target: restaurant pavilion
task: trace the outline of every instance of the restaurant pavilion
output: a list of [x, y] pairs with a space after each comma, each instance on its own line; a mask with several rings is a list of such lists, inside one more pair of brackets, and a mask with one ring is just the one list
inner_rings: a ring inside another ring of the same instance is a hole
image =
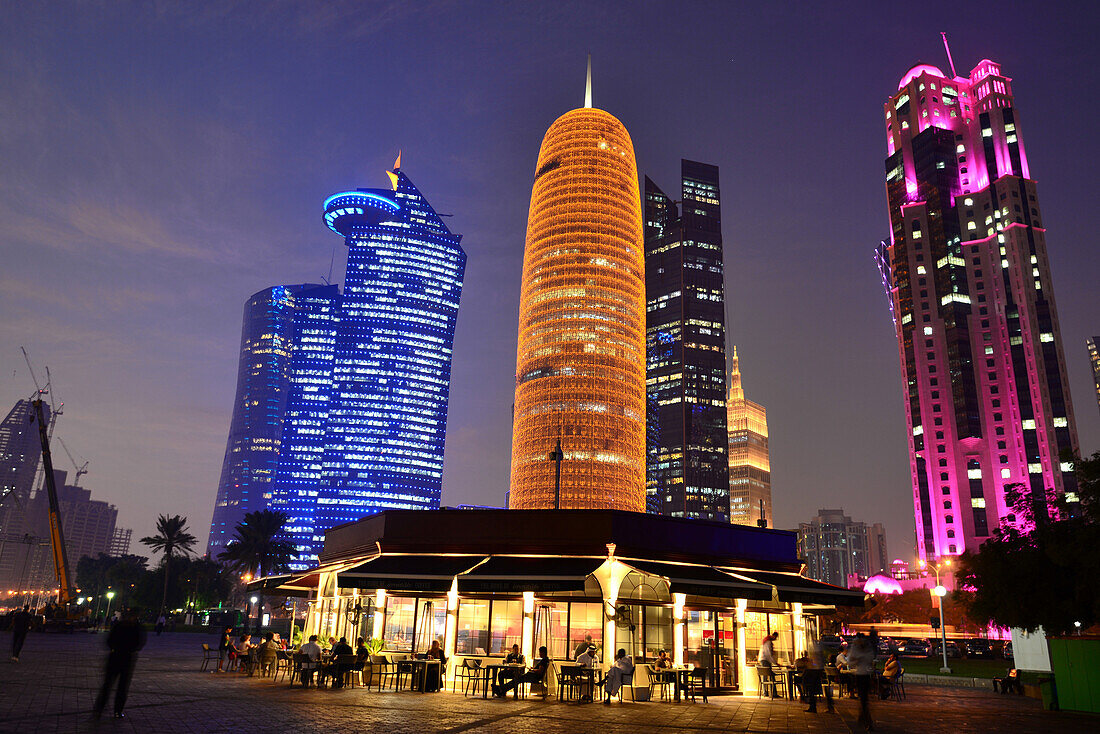
[[553, 661], [571, 660], [589, 637], [600, 649], [601, 661], [613, 660], [616, 649], [625, 648], [638, 664], [652, 661], [660, 650], [667, 650], [675, 662], [708, 669], [707, 687], [714, 691], [756, 691], [757, 681], [754, 665], [763, 636], [779, 632], [775, 648], [781, 663], [791, 663], [805, 649], [808, 636], [816, 633], [818, 617], [839, 605], [863, 605], [863, 594], [802, 577], [794, 532], [612, 510], [543, 510], [443, 509], [434, 511], [390, 510], [328, 530], [318, 567], [300, 573], [259, 579], [251, 585], [272, 594], [305, 598], [305, 635], [382, 639], [386, 653], [425, 652], [434, 639], [440, 642], [453, 670], [465, 657], [500, 658], [517, 643], [528, 660], [540, 645], [546, 645]]

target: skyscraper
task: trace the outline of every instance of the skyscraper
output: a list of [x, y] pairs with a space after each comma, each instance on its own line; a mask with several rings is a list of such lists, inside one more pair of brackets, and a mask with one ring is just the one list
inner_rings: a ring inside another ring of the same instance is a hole
[[1100, 406], [1100, 337], [1094, 336], [1086, 340], [1094, 381], [1097, 398], [1098, 406]]
[[[295, 510], [293, 541], [301, 547], [307, 534], [312, 533], [313, 547], [296, 560], [297, 568], [313, 563], [326, 529], [385, 509], [433, 509], [440, 503], [452, 350], [466, 257], [460, 242], [400, 168], [400, 158], [390, 173], [392, 189], [361, 189], [338, 193], [324, 201], [324, 219], [330, 229], [343, 237], [350, 251], [333, 346], [331, 389], [324, 426], [322, 454], [311, 529], [306, 515]], [[322, 410], [320, 398], [291, 422], [290, 432], [314, 431]], [[301, 502], [303, 486], [290, 483], [280, 503]], [[316, 445], [307, 461], [315, 472]]]
[[681, 209], [646, 175], [644, 212], [648, 423], [652, 436], [647, 446], [647, 506], [650, 511], [672, 516], [722, 521], [730, 519], [730, 477], [727, 457], [724, 298], [719, 172], [715, 166], [688, 160], [681, 160]]
[[307, 284], [295, 286], [282, 285], [264, 289], [254, 295], [245, 303], [235, 402], [206, 552], [215, 557], [232, 538], [235, 525], [249, 512], [266, 509], [272, 497], [273, 482], [280, 449], [289, 381], [295, 314], [295, 293], [319, 287]]
[[729, 394], [726, 401], [729, 445], [729, 466], [730, 520], [736, 524], [757, 525], [762, 518], [768, 527], [773, 527], [772, 502], [767, 417], [766, 410], [763, 406], [746, 399], [742, 385], [737, 348], [733, 347]]
[[[35, 526], [32, 520], [31, 499], [41, 455], [41, 448], [37, 424], [30, 421], [33, 411], [31, 400], [18, 400], [0, 424], [0, 587], [7, 589], [18, 588], [22, 570], [34, 553], [33, 546], [39, 542], [26, 536], [34, 533]], [[44, 417], [48, 424], [51, 415], [48, 404], [43, 404]]]
[[806, 575], [810, 578], [846, 588], [848, 574], [855, 574], [864, 578], [886, 571], [888, 562], [885, 533], [881, 523], [867, 524], [861, 521], [854, 521], [840, 509], [820, 509], [818, 515], [806, 523], [800, 523], [797, 538], [799, 557], [807, 563]]
[[645, 509], [646, 388], [645, 383], [645, 292], [641, 213], [635, 158], [630, 136], [620, 121], [607, 112], [591, 107], [591, 73], [584, 107], [569, 111], [553, 122], [544, 136], [536, 165], [527, 227], [520, 304], [509, 506], [520, 510], [555, 507], [555, 463], [549, 457], [560, 441], [564, 458], [561, 462], [560, 508], [608, 508], [641, 511]]
[[1005, 487], [1021, 483], [1037, 496], [1049, 489], [1074, 499], [1076, 485], [1071, 465], [1060, 461], [1061, 453], [1078, 449], [1036, 183], [1031, 177], [1022, 139], [1021, 117], [1014, 104], [1010, 80], [995, 61], [983, 60], [964, 78], [921, 63], [908, 71], [884, 107], [888, 157], [885, 166], [891, 233], [877, 253], [895, 324], [904, 383], [918, 550], [921, 559], [976, 550], [1000, 523], [1015, 521], [1005, 501]]

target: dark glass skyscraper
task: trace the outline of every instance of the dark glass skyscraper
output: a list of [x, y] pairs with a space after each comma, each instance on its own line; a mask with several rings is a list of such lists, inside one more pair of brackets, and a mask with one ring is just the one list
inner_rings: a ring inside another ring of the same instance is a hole
[[[0, 424], [0, 585], [5, 589], [19, 588], [28, 559], [34, 557], [35, 549], [31, 543], [24, 542], [26, 534], [35, 532], [30, 501], [41, 456], [41, 447], [37, 424], [29, 420], [34, 413], [31, 400], [18, 400]], [[50, 421], [49, 404], [43, 404], [44, 420]], [[38, 537], [32, 544], [37, 547]]]
[[647, 511], [666, 515], [724, 521], [731, 517], [726, 410], [724, 297], [719, 172], [716, 166], [685, 160], [681, 162], [681, 208], [646, 176], [644, 213], [647, 320], [647, 417], [649, 440], [647, 448]]
[[276, 466], [279, 456], [287, 399], [296, 308], [295, 294], [320, 287], [314, 284], [276, 286], [259, 291], [246, 302], [244, 313], [236, 396], [207, 548], [210, 556], [216, 556], [233, 536], [233, 529], [246, 513], [266, 509], [271, 499]]
[[[287, 536], [300, 550], [293, 567], [304, 568], [315, 562], [326, 529], [386, 509], [435, 509], [440, 503], [452, 349], [466, 259], [460, 243], [398, 165], [391, 173], [392, 189], [362, 189], [334, 194], [323, 205], [327, 227], [344, 237], [349, 253], [337, 327], [326, 336], [333, 344], [330, 391], [325, 395], [322, 384], [306, 387], [290, 402], [284, 443], [295, 448], [280, 465], [276, 507], [292, 515]], [[321, 376], [324, 358], [319, 351], [307, 369]], [[321, 328], [325, 319], [317, 312], [317, 327]]]

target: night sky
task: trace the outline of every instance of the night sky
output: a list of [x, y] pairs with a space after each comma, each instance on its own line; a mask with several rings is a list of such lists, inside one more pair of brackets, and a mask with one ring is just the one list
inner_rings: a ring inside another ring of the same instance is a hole
[[[739, 350], [747, 397], [768, 407], [776, 525], [791, 528], [823, 507], [842, 507], [857, 519], [885, 522], [891, 554], [912, 558], [913, 528], [901, 379], [893, 327], [872, 252], [887, 231], [882, 106], [910, 65], [923, 61], [947, 68], [939, 32], [947, 30], [960, 75], [988, 56], [1012, 78], [1031, 170], [1037, 179], [1082, 451], [1100, 450], [1100, 422], [1085, 349], [1085, 337], [1100, 333], [1095, 195], [1100, 115], [1095, 4], [1023, 3], [942, 4], [856, 3], [515, 3], [419, 2], [7, 3], [0, 6], [0, 405], [4, 411], [34, 390], [18, 346], [26, 345], [41, 379], [48, 364], [63, 411], [56, 433], [91, 466], [82, 484], [120, 508], [119, 522], [140, 536], [151, 534], [157, 513], [184, 514], [205, 548], [234, 396], [243, 304], [250, 294], [273, 284], [318, 281], [346, 250], [321, 220], [321, 202], [337, 190], [388, 186], [384, 171], [402, 149], [404, 170], [462, 239], [469, 261], [455, 344], [443, 503], [502, 504], [508, 480], [519, 287], [530, 188], [541, 137], [555, 117], [583, 103], [585, 52], [593, 53], [595, 105], [617, 115], [633, 136], [639, 168], [667, 191], [677, 191], [681, 156], [721, 166], [729, 331]], [[72, 469], [56, 445], [55, 465]]]

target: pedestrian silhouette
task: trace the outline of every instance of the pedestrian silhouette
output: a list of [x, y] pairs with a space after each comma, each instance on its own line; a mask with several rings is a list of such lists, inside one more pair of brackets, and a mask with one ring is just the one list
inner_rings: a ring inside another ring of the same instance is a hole
[[25, 605], [22, 610], [15, 613], [12, 619], [12, 631], [13, 633], [11, 662], [19, 662], [19, 657], [32, 621], [32, 617], [29, 611], [29, 605]]
[[111, 688], [117, 678], [117, 688], [115, 696], [114, 714], [115, 718], [122, 718], [131, 679], [139, 650], [146, 644], [146, 634], [138, 619], [138, 609], [132, 607], [122, 619], [114, 624], [107, 638], [107, 644], [110, 651], [107, 659], [104, 682], [96, 701], [94, 711], [96, 718], [100, 716], [109, 696]]

